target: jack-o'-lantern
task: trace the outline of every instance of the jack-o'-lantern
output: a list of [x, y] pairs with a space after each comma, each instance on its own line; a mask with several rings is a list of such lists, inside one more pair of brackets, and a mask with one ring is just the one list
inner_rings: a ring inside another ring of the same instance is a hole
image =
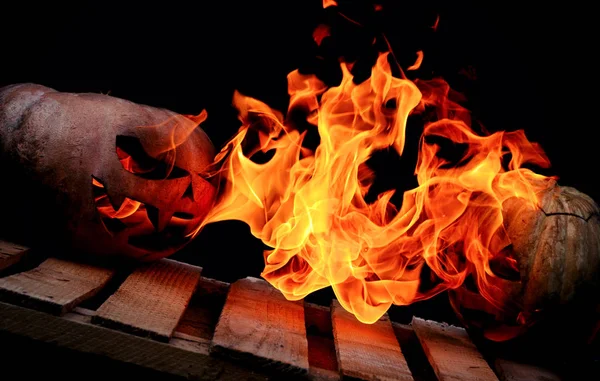
[[552, 184], [540, 198], [540, 205], [532, 207], [516, 198], [508, 199], [503, 206], [504, 227], [511, 244], [507, 249], [514, 264], [512, 272], [508, 266], [496, 266], [490, 262], [490, 270], [495, 274], [487, 279], [491, 284], [487, 291], [494, 300], [493, 304], [479, 293], [476, 282], [467, 283], [457, 289], [450, 291], [450, 300], [453, 308], [466, 326], [494, 341], [503, 341], [522, 336], [532, 327], [553, 316], [564, 316], [573, 315], [574, 326], [581, 325], [584, 321], [575, 309], [594, 311], [599, 302], [598, 295], [600, 284], [600, 218], [598, 205], [588, 196], [574, 188]]
[[49, 245], [61, 241], [64, 247], [93, 254], [117, 254], [141, 260], [152, 260], [170, 255], [190, 241], [211, 207], [215, 194], [215, 187], [202, 175], [214, 157], [214, 146], [199, 125], [207, 117], [204, 112], [197, 116], [185, 116], [166, 110], [137, 104], [108, 95], [65, 93], [38, 85], [21, 84], [0, 88], [0, 162], [5, 208], [1, 235], [12, 232], [23, 241], [39, 242], [39, 237], [43, 237]]

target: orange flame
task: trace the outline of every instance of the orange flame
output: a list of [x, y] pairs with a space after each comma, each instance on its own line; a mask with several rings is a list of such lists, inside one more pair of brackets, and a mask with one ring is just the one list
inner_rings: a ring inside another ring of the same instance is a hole
[[432, 27], [433, 30], [436, 31], [437, 31], [439, 25], [440, 17], [438, 14], [436, 17], [436, 19], [433, 26]]
[[[132, 215], [139, 210], [141, 203], [134, 200], [127, 198], [125, 200], [119, 208], [118, 210], [115, 210], [110, 201], [107, 194], [106, 193], [98, 195], [94, 199], [98, 211], [102, 217], [114, 218], [123, 219], [128, 217]], [[94, 178], [92, 178], [92, 183], [93, 187], [100, 188], [104, 189], [104, 185]]]
[[315, 29], [313, 33], [313, 38], [317, 45], [320, 46], [324, 38], [325, 38], [331, 35], [330, 28], [329, 26], [324, 24], [319, 24]]
[[338, 5], [336, 1], [334, 0], [323, 0], [323, 8], [327, 8], [332, 6], [336, 6]]
[[418, 51], [417, 54], [417, 58], [414, 64], [407, 68], [407, 71], [419, 69], [422, 63], [424, 56], [423, 51]]
[[[283, 115], [260, 101], [235, 93], [234, 100], [242, 125], [237, 135], [225, 146], [215, 160], [221, 165], [220, 175], [223, 183], [218, 202], [204, 224], [225, 220], [241, 220], [250, 226], [251, 233], [273, 249], [264, 253], [265, 267], [262, 276], [291, 300], [298, 300], [319, 289], [331, 286], [342, 306], [364, 323], [375, 323], [392, 304], [405, 305], [428, 298], [442, 291], [460, 286], [468, 275], [473, 275], [483, 296], [494, 301], [489, 278], [495, 276], [489, 262], [503, 254], [509, 243], [503, 229], [502, 204], [507, 198], [518, 197], [533, 206], [537, 205], [536, 193], [546, 186], [545, 178], [521, 166], [526, 163], [548, 166], [548, 160], [538, 145], [529, 142], [522, 131], [477, 136], [469, 126], [469, 112], [448, 98], [450, 88], [444, 80], [414, 81], [392, 77], [387, 53], [382, 53], [373, 68], [369, 79], [359, 84], [354, 83], [348, 65], [342, 64], [343, 79], [338, 87], [327, 88], [317, 77], [294, 71], [288, 75], [289, 114], [300, 109], [309, 113], [307, 120], [319, 130], [320, 143], [314, 152], [302, 146], [304, 135], [285, 121]], [[416, 174], [419, 186], [406, 192], [399, 210], [390, 202], [394, 191], [383, 192], [372, 204], [364, 199], [375, 178], [365, 163], [374, 152], [392, 147], [401, 156], [405, 145], [405, 131], [409, 115], [432, 109], [438, 114], [436, 120], [427, 124], [422, 134]], [[440, 145], [429, 142], [433, 136], [467, 146], [457, 166], [439, 156]], [[259, 163], [252, 160], [259, 153], [273, 155], [266, 163]], [[501, 163], [508, 154], [513, 155], [506, 169]], [[257, 146], [247, 146], [255, 134], [259, 137]]]

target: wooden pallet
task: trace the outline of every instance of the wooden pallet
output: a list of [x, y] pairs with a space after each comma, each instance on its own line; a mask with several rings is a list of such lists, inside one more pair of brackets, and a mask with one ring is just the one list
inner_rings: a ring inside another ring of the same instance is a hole
[[408, 326], [395, 323], [385, 316], [371, 326], [360, 323], [334, 300], [329, 308], [299, 301], [289, 301], [265, 281], [253, 278], [245, 278], [230, 284], [203, 277], [201, 268], [167, 259], [137, 267], [127, 272], [54, 258], [44, 259], [30, 268], [15, 266], [26, 252], [26, 248], [0, 241], [0, 305], [0, 331], [55, 345], [75, 351], [97, 355], [163, 374], [188, 379], [217, 380], [301, 379], [320, 380], [474, 380], [559, 380], [556, 375], [546, 370], [495, 358], [484, 358], [462, 328], [416, 318]]

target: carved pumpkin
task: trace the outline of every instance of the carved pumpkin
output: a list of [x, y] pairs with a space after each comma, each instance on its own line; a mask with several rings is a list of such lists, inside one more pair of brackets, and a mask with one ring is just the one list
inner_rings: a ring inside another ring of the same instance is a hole
[[[519, 273], [508, 275], [498, 273], [488, 279], [492, 282], [492, 296], [505, 308], [497, 308], [477, 292], [477, 286], [468, 283], [449, 293], [452, 306], [465, 325], [495, 341], [503, 341], [522, 335], [532, 326], [554, 315], [578, 315], [571, 306], [583, 306], [592, 312], [597, 307], [600, 278], [600, 219], [598, 205], [588, 196], [571, 187], [565, 187], [552, 183], [541, 199], [541, 208], [532, 208], [517, 198], [507, 200], [503, 206], [504, 225], [512, 246], [513, 257], [517, 263]], [[580, 316], [572, 316], [580, 322]]]
[[[3, 186], [3, 225], [0, 234], [16, 236], [21, 241], [47, 245], [57, 243], [64, 249], [100, 254], [117, 254], [141, 260], [153, 260], [170, 255], [187, 243], [208, 212], [215, 195], [215, 187], [201, 176], [214, 157], [214, 147], [198, 124], [205, 118], [204, 112], [197, 117], [186, 117], [167, 110], [137, 104], [107, 95], [63, 93], [35, 84], [19, 84], [0, 89], [0, 166]], [[39, 242], [38, 237], [44, 237], [45, 242]]]

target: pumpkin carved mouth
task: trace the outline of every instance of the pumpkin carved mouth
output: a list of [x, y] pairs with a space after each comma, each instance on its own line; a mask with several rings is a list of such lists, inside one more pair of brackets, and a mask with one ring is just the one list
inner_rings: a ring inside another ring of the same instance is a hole
[[154, 206], [143, 203], [126, 197], [121, 205], [116, 210], [111, 202], [106, 187], [99, 179], [92, 177], [92, 185], [95, 207], [104, 228], [113, 238], [141, 250], [151, 253], [160, 252], [184, 245], [190, 241], [191, 237], [187, 231], [191, 222], [197, 217], [192, 214], [185, 212], [175, 212], [163, 229], [159, 227], [158, 209]]

